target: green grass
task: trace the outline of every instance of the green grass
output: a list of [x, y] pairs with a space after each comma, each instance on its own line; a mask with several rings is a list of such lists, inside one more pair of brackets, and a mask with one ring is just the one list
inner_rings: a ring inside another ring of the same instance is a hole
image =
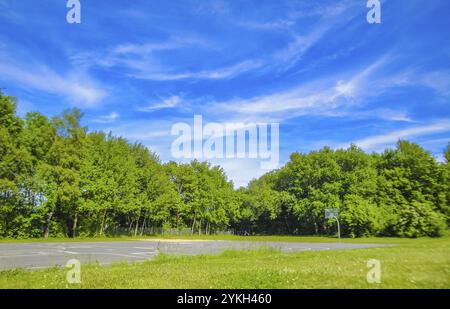
[[[377, 242], [398, 244], [398, 246], [363, 249], [327, 251], [313, 251], [294, 253], [283, 253], [267, 248], [254, 251], [227, 251], [218, 255], [207, 255], [188, 257], [162, 255], [154, 260], [138, 264], [117, 263], [111, 266], [87, 265], [82, 266], [81, 276], [82, 284], [66, 284], [66, 270], [55, 268], [35, 271], [23, 270], [13, 270], [0, 272], [0, 288], [445, 288], [450, 289], [450, 236], [440, 238], [434, 239], [427, 238], [413, 239], [385, 238], [347, 239], [341, 241], [350, 242]], [[251, 237], [221, 236], [220, 239], [274, 240], [287, 241], [338, 241], [329, 238], [317, 237]], [[382, 277], [380, 284], [369, 284], [366, 280], [368, 258], [381, 260]], [[218, 236], [204, 237], [190, 237], [191, 238], [215, 238]]]

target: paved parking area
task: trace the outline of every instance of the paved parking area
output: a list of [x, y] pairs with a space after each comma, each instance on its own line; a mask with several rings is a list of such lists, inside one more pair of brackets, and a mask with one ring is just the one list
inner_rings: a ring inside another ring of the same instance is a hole
[[379, 247], [386, 246], [381, 244], [322, 243], [280, 242], [225, 241], [219, 241], [209, 240], [205, 241], [185, 240], [144, 240], [140, 241], [104, 242], [60, 242], [38, 243], [0, 243], [0, 269], [24, 268], [35, 269], [56, 266], [65, 266], [69, 259], [78, 259], [82, 263], [92, 263], [96, 262], [105, 265], [120, 261], [135, 262], [140, 262], [151, 259], [161, 252], [167, 254], [190, 255], [219, 253], [227, 249], [250, 249], [264, 246], [278, 248], [283, 252], [292, 252], [314, 250], [329, 250]]

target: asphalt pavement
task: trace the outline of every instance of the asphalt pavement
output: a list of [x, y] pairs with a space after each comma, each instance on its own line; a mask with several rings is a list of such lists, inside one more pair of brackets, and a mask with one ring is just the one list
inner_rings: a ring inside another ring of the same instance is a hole
[[43, 243], [39, 242], [33, 243], [0, 243], [0, 270], [19, 268], [36, 269], [57, 266], [63, 268], [70, 259], [77, 259], [82, 263], [97, 263], [104, 265], [122, 261], [131, 262], [142, 262], [153, 258], [160, 253], [183, 255], [191, 255], [219, 253], [229, 249], [254, 249], [260, 247], [270, 247], [277, 248], [283, 252], [293, 252], [315, 250], [335, 250], [379, 247], [386, 246], [381, 244], [325, 243], [281, 242], [226, 241], [207, 240], [203, 241], [193, 240], [144, 240], [140, 241], [118, 241], [96, 242], [53, 242]]

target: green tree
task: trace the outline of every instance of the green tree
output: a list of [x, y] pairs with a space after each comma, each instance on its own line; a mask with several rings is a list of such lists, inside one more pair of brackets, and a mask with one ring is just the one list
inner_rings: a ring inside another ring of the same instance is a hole
[[23, 222], [29, 213], [29, 200], [22, 194], [27, 188], [28, 179], [32, 173], [32, 163], [30, 154], [24, 146], [20, 142], [23, 129], [23, 121], [15, 115], [16, 107], [16, 102], [13, 97], [5, 96], [0, 92], [0, 236], [5, 237], [14, 237], [23, 234], [22, 227]]

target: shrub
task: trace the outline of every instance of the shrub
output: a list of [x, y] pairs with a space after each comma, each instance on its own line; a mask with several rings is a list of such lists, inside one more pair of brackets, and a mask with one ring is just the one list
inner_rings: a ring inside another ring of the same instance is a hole
[[446, 229], [445, 216], [438, 212], [434, 211], [433, 205], [428, 202], [419, 202], [415, 201], [410, 204], [403, 205], [399, 209], [398, 218], [394, 225], [394, 231], [398, 236], [407, 237], [416, 237], [427, 236], [434, 237], [441, 236], [445, 229]]
[[377, 205], [362, 197], [355, 195], [348, 195], [345, 199], [340, 217], [342, 222], [344, 234], [354, 237], [369, 236], [378, 234], [382, 229], [384, 225], [381, 213]]

